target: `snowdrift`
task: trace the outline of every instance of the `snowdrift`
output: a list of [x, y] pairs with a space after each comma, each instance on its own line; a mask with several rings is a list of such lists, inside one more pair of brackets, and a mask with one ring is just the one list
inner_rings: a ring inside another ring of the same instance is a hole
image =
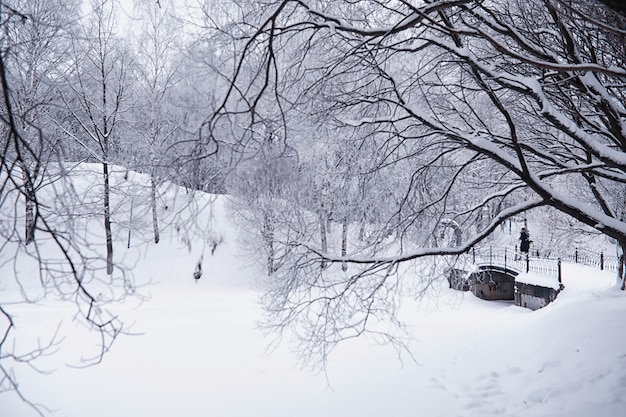
[[[563, 278], [565, 289], [553, 304], [534, 312], [507, 303], [483, 301], [448, 289], [446, 282], [434, 287], [419, 301], [406, 297], [401, 313], [415, 339], [410, 344], [411, 354], [398, 352], [371, 339], [359, 339], [344, 343], [333, 353], [325, 373], [314, 373], [297, 368], [288, 335], [279, 346], [269, 348], [271, 340], [256, 327], [262, 312], [257, 302], [263, 267], [253, 268], [242, 256], [238, 231], [230, 222], [225, 196], [194, 195], [171, 185], [162, 188], [159, 207], [164, 223], [160, 244], [150, 244], [149, 213], [140, 202], [147, 176], [116, 171], [118, 191], [124, 183], [134, 186], [116, 199], [116, 261], [131, 268], [137, 294], [109, 306], [124, 322], [131, 334], [120, 336], [98, 366], [82, 367], [98, 348], [98, 336], [75, 320], [75, 304], [44, 297], [31, 304], [13, 304], [24, 294], [14, 283], [15, 273], [27, 267], [23, 260], [0, 263], [0, 306], [10, 306], [16, 325], [11, 346], [18, 354], [50, 339], [58, 331], [58, 345], [53, 354], [36, 359], [36, 368], [2, 357], [26, 397], [48, 408], [45, 415], [74, 417], [279, 416], [515, 416], [618, 417], [626, 415], [626, 294], [616, 289], [614, 275], [587, 267], [564, 264]], [[39, 415], [12, 392], [0, 393], [0, 417], [29, 417]], [[79, 196], [98, 189], [88, 165], [74, 181]], [[96, 251], [101, 238], [98, 220], [85, 219], [83, 233]], [[192, 277], [198, 263], [202, 263], [202, 276], [198, 281]], [[38, 291], [39, 282], [28, 283], [26, 291]], [[131, 220], [128, 196], [135, 199]], [[417, 279], [409, 272], [402, 278], [407, 282]]]

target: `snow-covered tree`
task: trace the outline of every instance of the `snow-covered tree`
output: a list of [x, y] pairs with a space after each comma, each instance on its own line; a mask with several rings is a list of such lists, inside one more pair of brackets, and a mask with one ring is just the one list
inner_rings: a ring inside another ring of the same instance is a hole
[[[16, 0], [0, 2], [0, 27], [3, 35], [0, 41], [0, 88], [2, 99], [0, 107], [0, 145], [0, 254], [0, 260], [9, 274], [2, 277], [0, 293], [0, 393], [10, 391], [31, 405], [41, 416], [44, 408], [29, 402], [19, 384], [17, 369], [25, 365], [37, 370], [37, 359], [55, 352], [62, 337], [58, 328], [46, 329], [46, 334], [39, 335], [36, 342], [21, 341], [20, 320], [15, 313], [15, 307], [25, 304], [43, 303], [51, 299], [69, 302], [75, 306], [75, 319], [95, 332], [101, 343], [101, 351], [90, 358], [97, 363], [123, 328], [121, 321], [107, 311], [105, 305], [132, 292], [132, 283], [128, 276], [117, 276], [109, 280], [105, 291], [101, 284], [106, 281], [96, 279], [101, 253], [96, 255], [78, 232], [75, 219], [79, 218], [75, 189], [66, 176], [68, 133], [75, 134], [80, 130], [64, 123], [70, 119], [61, 117], [65, 105], [59, 92], [68, 93], [66, 81], [77, 61], [71, 50], [74, 31], [80, 18], [80, 1]], [[20, 231], [26, 229], [26, 238]]]
[[186, 118], [186, 112], [180, 109], [175, 90], [181, 87], [181, 63], [180, 58], [182, 29], [175, 18], [172, 4], [157, 5], [153, 2], [135, 1], [135, 10], [141, 23], [137, 39], [137, 53], [132, 66], [135, 81], [137, 85], [133, 97], [133, 119], [130, 142], [125, 146], [128, 159], [124, 165], [128, 168], [150, 173], [150, 204], [152, 215], [154, 242], [159, 243], [159, 222], [157, 212], [158, 187], [165, 179], [171, 179], [173, 171], [172, 166], [175, 160], [171, 147], [184, 131]]
[[[331, 317], [358, 317], [357, 313], [382, 311], [365, 302], [389, 295], [385, 283], [401, 263], [432, 255], [459, 255], [487, 238], [502, 222], [518, 214], [547, 205], [616, 240], [626, 250], [626, 223], [622, 217], [624, 201], [613, 191], [626, 184], [625, 18], [594, 0], [571, 2], [559, 0], [507, 1], [449, 0], [414, 2], [390, 0], [320, 2], [304, 0], [273, 1], [246, 21], [249, 28], [240, 45], [240, 57], [231, 78], [231, 87], [212, 124], [217, 127], [226, 115], [252, 127], [266, 111], [268, 101], [281, 110], [285, 140], [290, 141], [296, 130], [286, 114], [304, 113], [319, 121], [332, 122], [335, 132], [347, 138], [367, 126], [381, 160], [372, 170], [394, 165], [405, 169], [400, 185], [401, 202], [392, 207], [385, 223], [395, 223], [400, 228], [415, 224], [428, 235], [443, 223], [455, 222], [465, 233], [451, 246], [434, 245], [422, 239], [392, 251], [375, 250], [355, 256], [341, 256], [318, 242], [290, 242], [301, 248], [300, 259], [364, 265], [348, 279], [325, 277], [337, 285], [317, 286], [325, 273], [306, 270], [315, 276], [304, 279], [302, 269], [290, 269], [271, 292], [275, 296], [269, 305], [278, 326], [294, 323], [296, 316], [306, 323], [302, 340], [322, 342], [351, 336], [367, 330], [367, 320], [348, 321], [341, 332]], [[338, 300], [331, 310], [325, 310], [326, 320], [311, 320], [321, 316], [328, 300]], [[334, 329], [333, 337], [325, 337], [325, 332]]]
[[68, 33], [73, 24], [71, 16], [76, 16], [77, 2], [52, 2], [16, 0], [4, 3], [2, 30], [3, 34], [2, 45], [3, 63], [9, 87], [5, 92], [9, 94], [3, 107], [6, 121], [9, 114], [7, 109], [10, 105], [18, 131], [12, 140], [3, 140], [3, 165], [8, 171], [12, 165], [21, 171], [22, 192], [25, 200], [24, 241], [28, 244], [34, 242], [37, 223], [36, 191], [40, 186], [46, 170], [46, 163], [59, 151], [58, 141], [53, 124], [49, 120], [49, 113], [56, 103], [52, 97], [55, 89], [54, 78], [59, 68], [67, 64]]
[[80, 30], [73, 39], [73, 58], [72, 69], [67, 75], [66, 91], [60, 90], [66, 107], [73, 123], [78, 129], [75, 134], [70, 127], [65, 130], [83, 150], [87, 157], [101, 164], [103, 178], [103, 221], [106, 238], [106, 270], [109, 275], [113, 273], [113, 244], [111, 224], [110, 183], [109, 166], [115, 159], [119, 144], [120, 124], [124, 123], [122, 115], [127, 109], [126, 105], [129, 85], [129, 69], [132, 58], [121, 41], [116, 35], [117, 13], [116, 4], [110, 0], [94, 0], [89, 3], [92, 10], [87, 21], [82, 22]]

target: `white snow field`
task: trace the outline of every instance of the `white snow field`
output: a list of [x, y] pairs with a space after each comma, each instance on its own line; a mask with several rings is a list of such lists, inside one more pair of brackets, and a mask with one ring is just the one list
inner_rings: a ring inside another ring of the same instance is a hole
[[[298, 368], [296, 355], [289, 350], [289, 340], [269, 351], [270, 340], [256, 327], [261, 315], [257, 278], [261, 273], [247, 266], [238, 247], [237, 232], [225, 211], [224, 196], [213, 202], [212, 234], [223, 238], [212, 256], [206, 238], [191, 239], [175, 226], [164, 231], [159, 245], [126, 244], [122, 232], [116, 244], [116, 259], [137, 260], [133, 273], [138, 282], [153, 282], [139, 291], [151, 297], [142, 302], [133, 299], [112, 307], [136, 335], [120, 336], [99, 365], [80, 369], [81, 359], [97, 353], [99, 338], [74, 321], [74, 305], [51, 301], [13, 306], [17, 350], [48, 339], [61, 319], [60, 333], [65, 337], [56, 353], [35, 361], [40, 373], [25, 365], [14, 365], [14, 374], [25, 397], [50, 409], [46, 415], [64, 417], [290, 417], [405, 416], [626, 417], [626, 294], [616, 288], [614, 274], [566, 263], [563, 270], [565, 289], [554, 303], [535, 312], [506, 303], [481, 301], [471, 294], [451, 291], [444, 282], [419, 304], [407, 299], [403, 313], [415, 338], [410, 347], [416, 361], [370, 339], [353, 340], [340, 346], [330, 357], [326, 374]], [[0, 395], [0, 417], [37, 417], [36, 412], [10, 392]], [[16, 296], [14, 287], [6, 285], [14, 268], [4, 262], [0, 274], [0, 303]], [[196, 283], [192, 276], [198, 259], [203, 256], [203, 277]], [[407, 282], [417, 277], [405, 276]]]

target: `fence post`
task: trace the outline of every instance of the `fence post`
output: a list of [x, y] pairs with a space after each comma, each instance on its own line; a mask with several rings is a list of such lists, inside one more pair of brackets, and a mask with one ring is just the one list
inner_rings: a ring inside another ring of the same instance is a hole
[[475, 249], [476, 248], [472, 247], [472, 254], [473, 260], [473, 264], [476, 264], [476, 260]]
[[530, 262], [529, 259], [529, 255], [530, 254], [526, 253], [526, 273], [530, 272], [529, 271]]
[[504, 253], [504, 266], [506, 272], [507, 266], [507, 249], [505, 246]]
[[578, 249], [576, 246], [575, 251], [575, 263], [578, 263]]
[[603, 251], [601, 251], [600, 256], [600, 269], [603, 270], [604, 270], [604, 256]]
[[129, 249], [131, 244], [131, 234], [133, 219], [133, 211], [134, 199], [131, 199], [131, 203], [129, 219], [128, 239], [127, 240], [127, 249]]
[[562, 282], [562, 276], [561, 263], [561, 259], [559, 256], [557, 264], [558, 270], [558, 281], [560, 285]]

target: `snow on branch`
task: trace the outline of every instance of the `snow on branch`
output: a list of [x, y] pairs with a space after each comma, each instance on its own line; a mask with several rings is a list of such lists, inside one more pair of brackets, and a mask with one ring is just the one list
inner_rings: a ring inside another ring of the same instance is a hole
[[384, 27], [376, 27], [370, 28], [354, 26], [343, 19], [323, 12], [311, 6], [309, 3], [302, 0], [296, 2], [302, 6], [313, 16], [321, 19], [324, 26], [334, 31], [341, 31], [361, 36], [375, 38], [384, 37], [398, 33], [417, 26], [423, 21], [429, 19], [428, 15], [462, 5], [471, 3], [475, 0], [445, 0], [429, 3], [419, 8], [411, 6], [412, 12], [405, 14], [397, 13], [401, 16], [399, 20], [392, 25]]

